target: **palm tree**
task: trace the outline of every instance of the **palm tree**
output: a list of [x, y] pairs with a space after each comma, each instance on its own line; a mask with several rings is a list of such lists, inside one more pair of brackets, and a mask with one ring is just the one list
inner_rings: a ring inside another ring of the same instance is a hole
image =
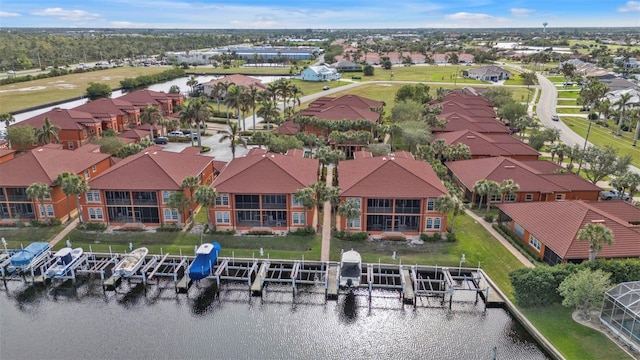
[[246, 130], [246, 113], [250, 110], [252, 105], [251, 104], [252, 98], [251, 100], [251, 95], [247, 89], [243, 88], [240, 98], [239, 109], [241, 113], [242, 123], [242, 127], [245, 132]]
[[480, 199], [478, 203], [478, 208], [482, 207], [483, 201], [485, 196], [488, 196], [488, 184], [489, 180], [483, 179], [478, 181], [474, 184], [473, 191], [474, 195], [476, 195], [480, 196]]
[[618, 137], [621, 133], [621, 129], [624, 118], [625, 112], [628, 106], [632, 96], [631, 93], [623, 93], [620, 98], [614, 105], [617, 105], [619, 110], [620, 110], [620, 115], [618, 123], [617, 132]]
[[275, 103], [268, 97], [264, 97], [260, 102], [261, 108], [257, 111], [257, 115], [263, 118], [267, 125], [267, 130], [271, 129], [270, 128], [270, 120], [275, 119], [279, 116], [279, 112], [277, 107]]
[[162, 112], [160, 110], [157, 106], [148, 106], [143, 109], [140, 116], [141, 122], [146, 124], [150, 124], [150, 128], [151, 140], [152, 142], [154, 139], [154, 133], [155, 125], [161, 123], [163, 120]]
[[589, 244], [589, 261], [591, 262], [595, 261], [596, 256], [597, 252], [602, 251], [602, 245], [605, 244], [611, 245], [614, 239], [612, 231], [607, 227], [600, 223], [589, 223], [582, 229], [578, 233], [577, 238], [578, 240], [587, 241]]
[[187, 82], [185, 84], [191, 88], [191, 94], [189, 95], [193, 96], [195, 86], [199, 85], [198, 84], [198, 82], [195, 76], [196, 75], [191, 75], [191, 76]]
[[254, 86], [251, 86], [249, 91], [248, 94], [248, 98], [250, 99], [250, 103], [252, 111], [253, 127], [253, 133], [255, 136], [256, 130], [256, 105], [260, 97], [260, 93], [259, 89]]
[[40, 204], [40, 211], [37, 212], [40, 218], [40, 213], [45, 214], [41, 217], [46, 217], [46, 210], [44, 204], [45, 198], [49, 196], [51, 192], [51, 189], [48, 184], [37, 182], [27, 187], [26, 191], [26, 195], [33, 201], [37, 200]]
[[242, 100], [244, 90], [245, 88], [241, 86], [231, 86], [226, 94], [225, 103], [227, 105], [227, 109], [232, 108], [230, 109], [235, 109], [235, 113], [238, 124], [240, 121], [240, 110], [243, 99]]
[[236, 146], [240, 145], [246, 148], [247, 146], [246, 142], [240, 135], [239, 127], [237, 123], [228, 122], [229, 130], [221, 130], [217, 133], [223, 135], [219, 141], [221, 143], [225, 141], [230, 141], [230, 145], [232, 153], [232, 158], [235, 158]]
[[[180, 115], [182, 122], [190, 124], [190, 126], [195, 123], [196, 125], [198, 135], [197, 139], [199, 148], [201, 145], [201, 124], [205, 125], [207, 120], [211, 117], [211, 109], [207, 100], [206, 97], [200, 97], [189, 102], [187, 106], [183, 109]], [[192, 143], [193, 146], [193, 137], [191, 137]]]
[[196, 202], [204, 207], [206, 212], [207, 218], [207, 222], [209, 229], [213, 229], [213, 224], [211, 220], [209, 209], [214, 203], [217, 196], [217, 192], [216, 192], [215, 188], [210, 187], [205, 185], [199, 185], [194, 194]]
[[361, 214], [361, 209], [360, 204], [353, 200], [349, 199], [342, 202], [338, 207], [337, 214], [345, 218], [347, 225], [348, 230], [348, 225], [351, 220], [358, 218]]
[[225, 82], [218, 83], [216, 86], [219, 86], [220, 95], [222, 99], [224, 99], [226, 107], [227, 120], [229, 120], [229, 106], [226, 101], [227, 96], [230, 88], [235, 85], [234, 83], [225, 81]]
[[172, 192], [168, 199], [167, 206], [172, 209], [177, 209], [179, 216], [178, 225], [181, 229], [183, 223], [182, 222], [185, 216], [185, 209], [190, 205], [190, 201], [184, 193], [180, 191]]
[[38, 142], [44, 144], [48, 144], [52, 142], [52, 139], [55, 143], [59, 142], [58, 132], [61, 128], [55, 125], [52, 125], [48, 117], [45, 117], [43, 126], [35, 130], [35, 134]]
[[[447, 194], [444, 194], [435, 199], [435, 210], [440, 212], [446, 217], [451, 212], [455, 209], [456, 205], [453, 197]], [[441, 236], [442, 234], [442, 225], [439, 230]]]
[[452, 196], [453, 202], [454, 202], [454, 206], [452, 215], [452, 219], [450, 229], [451, 227], [451, 233], [454, 233], [454, 227], [456, 216], [465, 210], [466, 206], [464, 202], [457, 196]]
[[293, 104], [292, 108], [293, 112], [295, 112], [295, 108], [296, 104], [296, 102], [299, 107], [301, 104], [300, 96], [304, 94], [300, 88], [296, 85], [292, 83], [291, 82], [291, 86], [289, 88], [289, 94], [292, 100], [293, 100]]
[[632, 146], [635, 147], [637, 146], [637, 142], [640, 135], [640, 110], [636, 108], [637, 109], [633, 109], [628, 112], [630, 119], [632, 119], [636, 121], [636, 125], [634, 139]]
[[73, 196], [75, 200], [76, 204], [76, 208], [78, 209], [79, 220], [81, 224], [84, 223], [84, 219], [79, 200], [79, 196], [87, 192], [89, 188], [87, 181], [82, 176], [73, 174], [64, 178], [68, 183], [67, 192]]
[[487, 210], [485, 211], [489, 212], [491, 204], [491, 200], [492, 196], [501, 194], [501, 190], [500, 183], [494, 182], [496, 181], [490, 181], [490, 179], [487, 183]]
[[0, 121], [5, 123], [5, 132], [7, 128], [8, 129], [11, 123], [15, 122], [15, 120], [14, 116], [10, 113], [3, 113], [1, 114], [0, 115]]
[[500, 186], [501, 199], [503, 203], [504, 202], [507, 195], [512, 195], [516, 193], [519, 189], [520, 188], [518, 184], [516, 183], [511, 179], [506, 179], [508, 180], [503, 180]]
[[184, 190], [189, 190], [189, 204], [190, 208], [189, 208], [192, 215], [193, 215], [194, 195], [195, 190], [197, 189], [200, 184], [200, 180], [196, 177], [192, 176], [186, 176], [182, 181], [181, 188]]
[[67, 200], [68, 220], [66, 221], [71, 221], [70, 204], [69, 205], [71, 193], [70, 191], [69, 184], [70, 183], [69, 178], [73, 176], [74, 174], [70, 172], [66, 171], [57, 176], [54, 181], [54, 185], [59, 186], [66, 196]]

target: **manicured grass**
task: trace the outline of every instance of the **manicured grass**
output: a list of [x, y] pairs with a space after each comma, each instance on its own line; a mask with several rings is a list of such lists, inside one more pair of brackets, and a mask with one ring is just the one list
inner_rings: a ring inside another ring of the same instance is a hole
[[120, 86], [120, 81], [126, 78], [131, 78], [143, 75], [158, 73], [169, 69], [165, 67], [120, 67], [115, 68], [78, 74], [73, 74], [18, 83], [0, 86], [0, 113], [11, 112], [26, 108], [48, 103], [72, 98], [84, 95], [87, 88], [90, 82], [104, 83], [108, 85], [112, 88], [116, 88]]
[[564, 76], [546, 76], [549, 81], [556, 83], [562, 83], [564, 80]]
[[20, 248], [21, 244], [25, 246], [34, 241], [45, 241], [47, 242], [53, 239], [65, 226], [58, 226], [56, 227], [35, 227], [13, 228], [0, 228], [0, 237], [4, 237], [7, 242], [7, 247], [11, 249]]
[[579, 91], [573, 90], [566, 90], [558, 89], [558, 98], [570, 98], [577, 99], [579, 96]]
[[597, 331], [577, 323], [572, 319], [571, 315], [572, 311], [560, 305], [556, 304], [544, 308], [536, 309], [520, 309], [525, 315], [546, 338], [550, 340], [559, 351], [568, 359], [579, 359], [583, 360], [592, 359], [629, 359], [628, 355], [620, 349], [604, 335]]
[[557, 108], [556, 111], [559, 114], [587, 114], [589, 113], [581, 110], [583, 109], [579, 108]]
[[576, 100], [558, 100], [556, 104], [561, 106], [564, 105], [569, 105], [571, 106], [578, 105]]
[[[363, 72], [344, 73], [342, 77], [349, 78], [352, 76], [358, 76], [362, 78], [362, 81], [373, 80], [385, 81], [389, 80], [402, 81], [437, 82], [445, 82], [458, 85], [471, 84], [489, 84], [477, 80], [467, 79], [462, 77], [462, 70], [469, 69], [473, 67], [448, 65], [449, 66], [414, 66], [409, 67], [399, 66], [395, 66], [388, 70], [376, 67], [373, 76], [364, 76]], [[456, 69], [458, 73], [457, 80], [455, 77]]]
[[[617, 149], [620, 156], [627, 155], [631, 155], [631, 163], [635, 166], [640, 167], [640, 148], [632, 146], [633, 140], [633, 133], [622, 133], [622, 136], [618, 137], [611, 133], [615, 131], [615, 127], [606, 128], [595, 124], [592, 125], [588, 140], [595, 145], [599, 147], [603, 147], [606, 145], [610, 145]], [[572, 130], [581, 136], [585, 138], [588, 128], [588, 120], [584, 118], [574, 117], [562, 117], [562, 121], [566, 123]]]
[[190, 69], [184, 70], [188, 73], [207, 74], [235, 74], [240, 73], [244, 74], [267, 75], [290, 75], [290, 67], [260, 67], [256, 68], [252, 67], [233, 67], [226, 69], [220, 67], [216, 68], [210, 67], [191, 67]]

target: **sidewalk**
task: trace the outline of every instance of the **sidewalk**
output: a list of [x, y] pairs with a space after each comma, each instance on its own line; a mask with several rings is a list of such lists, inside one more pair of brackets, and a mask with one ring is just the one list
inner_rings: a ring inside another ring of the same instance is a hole
[[[330, 257], [331, 230], [331, 211], [332, 207], [330, 201], [325, 201], [323, 209], [322, 240], [321, 253], [321, 261], [329, 261]], [[327, 187], [330, 188], [332, 187], [333, 173], [333, 167], [327, 166], [327, 175], [326, 179]]]
[[523, 264], [527, 267], [532, 268], [536, 266], [530, 261], [507, 240], [499, 233], [492, 227], [492, 224], [486, 222], [486, 221], [469, 209], [468, 208], [465, 212], [484, 227], [489, 233], [493, 236], [508, 250]]
[[76, 218], [70, 222], [66, 227], [51, 240], [49, 244], [52, 247], [65, 238], [70, 231], [76, 228], [79, 222], [79, 218]]

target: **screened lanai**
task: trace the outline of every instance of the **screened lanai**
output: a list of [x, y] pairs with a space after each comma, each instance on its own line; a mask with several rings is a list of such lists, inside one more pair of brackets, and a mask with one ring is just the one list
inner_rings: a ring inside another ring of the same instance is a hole
[[600, 317], [600, 321], [615, 333], [621, 337], [632, 347], [640, 352], [640, 281], [622, 283], [607, 291], [605, 295], [602, 311]]

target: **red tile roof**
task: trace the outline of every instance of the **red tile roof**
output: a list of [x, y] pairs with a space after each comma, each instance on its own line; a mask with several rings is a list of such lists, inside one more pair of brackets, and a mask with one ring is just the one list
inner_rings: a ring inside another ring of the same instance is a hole
[[110, 118], [135, 112], [137, 109], [134, 105], [127, 101], [119, 98], [114, 99], [108, 98], [100, 98], [74, 108], [73, 110], [87, 112], [97, 118]]
[[125, 131], [117, 136], [121, 138], [122, 138], [139, 140], [145, 137], [149, 137], [150, 136], [150, 132], [151, 131], [138, 128], [136, 129], [132, 129]]
[[509, 134], [512, 132], [508, 128], [498, 120], [494, 118], [486, 117], [475, 117], [472, 115], [466, 115], [455, 112], [439, 115], [438, 118], [449, 120], [444, 130], [438, 127], [431, 130], [434, 132], [444, 132], [468, 130], [480, 133]]
[[404, 198], [432, 198], [448, 193], [445, 187], [427, 162], [404, 158], [386, 156], [380, 157], [362, 158], [340, 162], [338, 166], [339, 174], [339, 186], [342, 191], [340, 196], [377, 197]]
[[285, 135], [293, 135], [297, 134], [300, 130], [300, 125], [296, 123], [293, 122], [293, 120], [287, 120], [279, 126], [276, 130], [279, 133]]
[[364, 150], [358, 150], [360, 151], [355, 151], [353, 154], [354, 159], [370, 158], [374, 156], [373, 155], [371, 152]]
[[233, 74], [231, 75], [227, 75], [219, 79], [212, 80], [203, 84], [203, 85], [210, 86], [216, 85], [218, 83], [226, 83], [224, 82], [232, 83], [238, 86], [241, 86], [246, 88], [255, 87], [261, 89], [266, 89], [266, 87], [261, 80], [252, 77], [239, 74]]
[[501, 210], [548, 247], [564, 259], [587, 259], [589, 255], [589, 242], [577, 240], [577, 233], [591, 222], [601, 222], [613, 232], [614, 238], [612, 246], [603, 245], [602, 250], [596, 254], [598, 258], [619, 257], [635, 257], [640, 256], [640, 225], [633, 225], [629, 223], [640, 220], [640, 209], [628, 203], [619, 201], [611, 201], [603, 205], [604, 202], [589, 202], [580, 200], [570, 201], [519, 203], [507, 203], [497, 205]]
[[91, 188], [103, 190], [180, 190], [183, 179], [188, 176], [197, 176], [214, 160], [210, 157], [199, 155], [199, 149], [192, 150], [188, 147], [180, 153], [162, 151], [161, 147], [152, 146], [135, 155], [126, 158], [88, 183]]
[[68, 171], [76, 174], [80, 174], [85, 170], [102, 161], [109, 158], [109, 154], [95, 152], [96, 145], [89, 145], [83, 146], [75, 150], [66, 150], [62, 149], [62, 145], [56, 144], [52, 144], [39, 147], [18, 155], [13, 159], [0, 164], [0, 186], [28, 186], [35, 182], [40, 182], [52, 185], [56, 177], [63, 172]]
[[558, 174], [552, 172], [544, 173], [538, 169], [554, 167], [556, 170], [557, 165], [545, 160], [531, 161], [520, 161], [500, 156], [496, 157], [449, 162], [445, 164], [452, 172], [468, 189], [472, 189], [475, 183], [480, 180], [486, 179], [498, 182], [509, 179], [514, 180], [520, 187], [519, 192], [535, 192], [548, 193], [591, 190], [598, 191], [598, 187], [572, 173]]
[[43, 126], [45, 117], [48, 117], [52, 125], [58, 126], [62, 130], [80, 130], [85, 129], [85, 127], [97, 124], [101, 124], [101, 120], [93, 117], [90, 113], [81, 111], [57, 108], [54, 109], [12, 125], [12, 126], [23, 125], [27, 124], [37, 129]]
[[356, 95], [344, 95], [337, 97], [322, 97], [318, 98], [308, 105], [311, 107], [322, 107], [340, 105], [347, 105], [354, 108], [368, 109], [375, 108], [373, 109], [381, 108], [385, 105], [382, 102], [366, 98]]
[[380, 118], [381, 114], [364, 108], [355, 108], [344, 104], [339, 105], [322, 107], [310, 107], [299, 112], [300, 116], [314, 117], [321, 120], [367, 120], [373, 122], [377, 122]]
[[162, 102], [171, 102], [171, 98], [166, 93], [149, 90], [138, 90], [126, 94], [118, 98], [118, 99], [122, 101], [126, 101], [137, 107], [158, 106]]
[[254, 151], [243, 157], [234, 159], [226, 166], [215, 180], [212, 186], [220, 193], [267, 194], [289, 194], [306, 187], [313, 183], [317, 182], [318, 160], [305, 158], [298, 156], [286, 155], [271, 153], [265, 153], [261, 151]]
[[432, 140], [443, 139], [447, 145], [461, 143], [469, 146], [472, 156], [496, 156], [539, 155], [538, 152], [521, 141], [509, 135], [495, 134], [485, 134], [468, 130], [461, 130], [459, 131], [447, 132], [435, 134]]

